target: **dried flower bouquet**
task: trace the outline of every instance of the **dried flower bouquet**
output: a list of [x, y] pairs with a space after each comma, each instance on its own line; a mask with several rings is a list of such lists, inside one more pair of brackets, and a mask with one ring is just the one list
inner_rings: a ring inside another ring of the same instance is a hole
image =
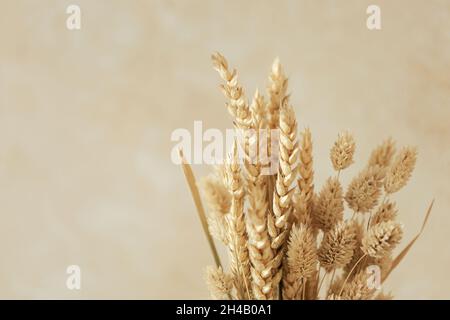
[[[221, 87], [228, 101], [226, 105], [236, 130], [252, 130], [253, 134], [267, 129], [278, 130], [277, 139], [270, 139], [267, 149], [270, 157], [276, 161], [278, 170], [270, 174], [264, 173], [265, 165], [260, 159], [260, 142], [257, 136], [248, 135], [234, 144], [232, 152], [223, 165], [215, 167], [214, 172], [202, 180], [200, 185], [207, 210], [205, 214], [191, 167], [184, 160], [183, 167], [217, 265], [206, 268], [206, 281], [213, 299], [388, 299], [392, 297], [382, 292], [379, 286], [407, 253], [422, 231], [432, 207], [431, 203], [419, 234], [394, 258], [393, 251], [402, 239], [402, 225], [396, 221], [397, 210], [393, 195], [408, 183], [416, 162], [416, 148], [406, 147], [397, 152], [393, 141], [389, 138], [373, 150], [365, 167], [344, 190], [339, 175], [354, 162], [355, 144], [353, 136], [346, 132], [339, 134], [330, 152], [330, 160], [336, 174], [328, 179], [318, 193], [314, 188], [314, 177], [311, 130], [306, 129], [298, 135], [296, 118], [287, 93], [288, 80], [277, 58], [273, 64], [269, 78], [267, 102], [257, 90], [249, 104], [237, 77], [236, 70], [230, 70], [224, 57], [217, 53], [212, 56], [213, 65], [224, 82]], [[211, 236], [225, 245], [228, 249], [230, 258], [229, 271], [224, 271]], [[270, 155], [274, 143], [278, 152]], [[239, 147], [243, 155], [241, 162], [238, 154]], [[256, 156], [249, 150], [257, 149]]]

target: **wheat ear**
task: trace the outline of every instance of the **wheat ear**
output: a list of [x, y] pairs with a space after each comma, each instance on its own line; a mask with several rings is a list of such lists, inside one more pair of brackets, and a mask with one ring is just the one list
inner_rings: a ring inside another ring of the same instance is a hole
[[250, 128], [252, 120], [248, 103], [246, 99], [244, 91], [241, 85], [239, 84], [236, 70], [230, 71], [228, 67], [228, 63], [224, 56], [219, 53], [216, 53], [211, 56], [214, 68], [225, 82], [226, 83], [220, 86], [224, 94], [229, 100], [227, 104], [227, 108], [230, 114], [232, 115], [235, 126], [239, 129], [246, 129]]
[[252, 116], [253, 122], [252, 126], [256, 131], [254, 136], [250, 137], [250, 148], [256, 151], [256, 160], [251, 162], [246, 162], [247, 183], [247, 187], [249, 198], [249, 204], [247, 212], [248, 223], [247, 226], [249, 240], [248, 244], [251, 266], [252, 284], [253, 294], [256, 299], [263, 300], [274, 298], [274, 290], [272, 282], [272, 262], [274, 255], [267, 229], [267, 217], [269, 210], [269, 206], [267, 194], [267, 181], [266, 176], [262, 175], [262, 167], [259, 155], [259, 130], [265, 126], [265, 114], [264, 116], [265, 105], [263, 97], [256, 91], [251, 106]]
[[[271, 246], [276, 252], [273, 269], [281, 275], [281, 264], [284, 251], [284, 246], [289, 230], [288, 219], [292, 208], [291, 201], [293, 190], [291, 187], [296, 178], [297, 166], [297, 160], [299, 151], [297, 139], [297, 124], [294, 112], [291, 106], [285, 104], [282, 108], [280, 116], [280, 125], [279, 166], [275, 186], [273, 193], [273, 214], [269, 215], [268, 224], [268, 230], [272, 240]], [[278, 279], [282, 278], [278, 275]]]
[[288, 80], [283, 71], [283, 69], [278, 58], [276, 58], [272, 65], [271, 72], [269, 76], [269, 84], [267, 89], [270, 100], [268, 105], [269, 123], [269, 128], [273, 129], [278, 128], [279, 122], [279, 116], [283, 101], [287, 98], [287, 94]]
[[283, 279], [283, 299], [289, 300], [298, 299], [300, 292], [300, 287], [305, 285], [307, 279], [311, 278], [317, 267], [317, 259], [316, 240], [311, 229], [307, 225], [301, 224], [298, 226], [294, 225], [291, 230], [286, 257], [286, 262], [284, 266]]
[[299, 173], [300, 177], [297, 182], [299, 188], [299, 192], [296, 196], [294, 214], [299, 223], [301, 218], [304, 222], [308, 221], [311, 217], [313, 202], [314, 189], [313, 178], [314, 174], [313, 167], [312, 142], [310, 130], [307, 128], [302, 132], [301, 139], [300, 156]]
[[228, 189], [231, 195], [231, 205], [229, 219], [229, 244], [231, 260], [231, 267], [234, 278], [234, 282], [239, 299], [251, 299], [250, 286], [250, 270], [249, 255], [247, 245], [247, 235], [245, 226], [244, 211], [244, 187], [241, 175], [241, 171], [238, 156], [237, 145], [234, 141], [231, 157], [226, 161], [224, 182]]

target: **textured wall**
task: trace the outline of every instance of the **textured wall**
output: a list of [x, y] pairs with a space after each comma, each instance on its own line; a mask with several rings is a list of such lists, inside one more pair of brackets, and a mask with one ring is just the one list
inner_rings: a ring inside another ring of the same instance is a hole
[[[220, 50], [238, 70], [249, 94], [256, 88], [264, 89], [273, 57], [279, 56], [290, 77], [290, 89], [301, 127], [310, 126], [315, 143], [316, 185], [320, 186], [332, 170], [328, 160], [328, 151], [338, 131], [350, 129], [357, 138], [357, 164], [342, 176], [345, 182], [361, 167], [372, 147], [388, 136], [394, 136], [400, 144], [417, 144], [420, 153], [417, 167], [411, 183], [397, 195], [401, 219], [406, 225], [406, 240], [418, 230], [430, 200], [436, 198], [435, 209], [423, 236], [386, 284], [399, 298], [450, 298], [450, 282], [446, 272], [450, 265], [449, 237], [450, 111], [450, 5], [448, 1], [232, 1], [142, 1], [96, 0], [50, 1], [0, 0], [0, 220], [0, 298], [206, 298], [207, 294], [202, 275], [204, 267], [212, 261], [180, 169], [170, 161], [171, 131], [182, 126], [192, 130], [194, 120], [204, 120], [204, 126], [224, 129], [231, 126], [218, 85], [219, 79], [211, 67], [209, 57], [211, 51]], [[82, 11], [82, 30], [70, 32], [65, 28], [66, 6], [72, 3], [80, 4]], [[68, 291], [65, 286], [65, 269], [72, 263], [82, 267], [82, 291]], [[367, 5], [380, 4], [382, 12], [382, 31], [368, 31], [365, 25]], [[195, 165], [197, 175], [204, 174], [208, 168]]]

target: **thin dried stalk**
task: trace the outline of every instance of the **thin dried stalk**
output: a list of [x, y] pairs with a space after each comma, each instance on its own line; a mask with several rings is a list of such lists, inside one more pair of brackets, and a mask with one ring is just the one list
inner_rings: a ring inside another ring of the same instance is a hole
[[179, 153], [180, 158], [182, 161], [182, 168], [189, 187], [197, 210], [198, 215], [202, 225], [204, 233], [206, 237], [212, 253], [216, 266], [217, 267], [221, 267], [221, 262], [216, 248], [213, 240], [208, 230], [208, 226], [207, 219], [202, 203], [201, 198], [199, 193], [194, 175], [190, 165], [189, 165], [184, 157], [182, 150], [180, 148]]
[[419, 232], [408, 244], [398, 255], [392, 262], [392, 263], [388, 272], [382, 277], [382, 281], [384, 282], [390, 274], [400, 263], [407, 254], [422, 233], [426, 225], [432, 210], [434, 203], [434, 199], [433, 199], [426, 213], [423, 223]]

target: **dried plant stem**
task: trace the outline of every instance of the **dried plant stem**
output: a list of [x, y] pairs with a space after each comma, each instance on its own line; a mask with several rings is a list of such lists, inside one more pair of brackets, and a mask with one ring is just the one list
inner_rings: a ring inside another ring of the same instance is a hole
[[344, 289], [345, 285], [353, 272], [357, 266], [367, 255], [368, 254], [365, 254], [359, 258], [350, 271], [344, 281], [341, 288], [339, 293], [338, 295], [339, 297], [342, 293]]
[[194, 174], [191, 167], [187, 162], [183, 154], [183, 152], [180, 148], [179, 155], [182, 162], [182, 168], [191, 192], [197, 211], [199, 218], [201, 222], [204, 233], [208, 241], [215, 263], [217, 268], [222, 268], [221, 262], [214, 242], [208, 230], [208, 226], [207, 219], [202, 203], [201, 198], [197, 186]]

